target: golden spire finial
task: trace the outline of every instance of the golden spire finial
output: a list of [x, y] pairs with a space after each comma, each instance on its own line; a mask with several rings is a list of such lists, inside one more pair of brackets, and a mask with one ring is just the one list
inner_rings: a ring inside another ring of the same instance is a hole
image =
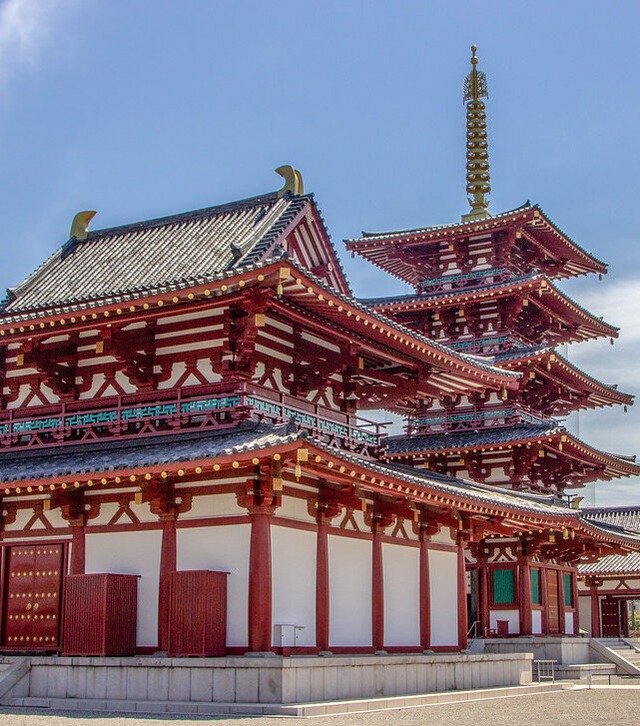
[[478, 61], [476, 54], [477, 47], [473, 44], [471, 62], [472, 70], [465, 79], [464, 90], [464, 102], [466, 103], [467, 137], [466, 148], [466, 190], [469, 195], [468, 200], [471, 207], [470, 213], [462, 217], [463, 222], [475, 221], [491, 217], [488, 207], [489, 203], [486, 197], [491, 192], [485, 105], [481, 98], [488, 98], [487, 84], [485, 74], [476, 68]]

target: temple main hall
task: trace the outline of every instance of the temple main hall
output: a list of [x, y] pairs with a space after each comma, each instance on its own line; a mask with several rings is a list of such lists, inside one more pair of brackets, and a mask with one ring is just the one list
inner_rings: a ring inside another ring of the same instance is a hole
[[[571, 240], [537, 204], [492, 215], [485, 106], [486, 84], [474, 51], [466, 88], [468, 213], [451, 225], [363, 235], [345, 247], [415, 288], [403, 297], [355, 297], [314, 196], [305, 192], [301, 173], [289, 165], [278, 168], [283, 188], [254, 197], [106, 229], [90, 229], [95, 211], [78, 212], [66, 241], [26, 279], [9, 290], [0, 310], [2, 389], [0, 420], [2, 653], [41, 656], [69, 657], [247, 658], [246, 663], [267, 656], [416, 656], [413, 665], [450, 653], [471, 669], [470, 638], [574, 637], [581, 629], [577, 567], [640, 550], [639, 533], [586, 515], [570, 503], [566, 493], [588, 482], [640, 474], [635, 458], [607, 453], [571, 434], [557, 418], [579, 409], [631, 404], [633, 397], [593, 378], [556, 350], [559, 344], [618, 335], [618, 331], [563, 294], [558, 283], [566, 277], [606, 273], [606, 265]], [[375, 414], [383, 410], [405, 418], [404, 434], [388, 435]]]

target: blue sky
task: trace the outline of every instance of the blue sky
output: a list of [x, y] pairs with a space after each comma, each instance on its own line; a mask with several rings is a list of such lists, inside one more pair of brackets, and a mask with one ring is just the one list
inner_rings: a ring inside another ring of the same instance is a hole
[[[454, 221], [465, 211], [463, 79], [469, 68], [469, 47], [474, 42], [489, 84], [488, 118], [494, 213], [512, 208], [528, 199], [539, 204], [571, 237], [612, 266], [603, 282], [585, 278], [564, 287], [572, 296], [623, 329], [617, 345], [584, 344], [570, 348], [570, 357], [598, 377], [636, 393], [640, 352], [640, 228], [638, 119], [640, 107], [639, 4], [635, 2], [547, 1], [530, 2], [327, 0], [321, 3], [197, 0], [6, 0], [0, 2], [0, 211], [2, 215], [0, 289], [18, 282], [67, 239], [71, 218], [79, 209], [97, 209], [96, 228], [197, 208], [269, 191], [281, 185], [272, 169], [287, 162], [302, 170], [307, 190], [314, 191], [336, 245], [363, 230], [388, 230]], [[580, 416], [580, 435], [598, 447], [625, 453], [640, 452], [640, 405], [625, 415], [618, 409]], [[403, 286], [342, 254], [357, 295], [402, 292]], [[597, 485], [596, 503], [640, 503], [639, 481]]]

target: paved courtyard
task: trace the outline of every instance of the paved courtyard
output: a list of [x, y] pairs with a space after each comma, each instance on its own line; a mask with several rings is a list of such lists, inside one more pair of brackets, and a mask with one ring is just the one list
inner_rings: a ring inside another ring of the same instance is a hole
[[[418, 726], [422, 724], [436, 724], [440, 726], [458, 726], [462, 723], [472, 723], [476, 726], [557, 726], [581, 724], [614, 724], [618, 726], [636, 726], [640, 721], [640, 687], [629, 687], [553, 692], [545, 694], [399, 710], [390, 710], [348, 715], [307, 719], [287, 718], [286, 722], [295, 726]], [[166, 716], [149, 716], [118, 714], [111, 715], [77, 712], [61, 712], [0, 708], [0, 726], [81, 726], [88, 723], [94, 726], [167, 726], [171, 723], [181, 726], [200, 725], [207, 722], [215, 722], [217, 726], [273, 726], [275, 718]]]

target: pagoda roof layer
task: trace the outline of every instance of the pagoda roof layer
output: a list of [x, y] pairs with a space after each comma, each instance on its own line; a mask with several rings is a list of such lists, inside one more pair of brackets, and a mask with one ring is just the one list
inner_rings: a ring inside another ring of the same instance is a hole
[[539, 205], [527, 204], [484, 220], [378, 233], [363, 232], [361, 237], [345, 240], [346, 246], [396, 277], [414, 285], [421, 281], [415, 268], [411, 263], [391, 254], [394, 250], [394, 243], [401, 243], [402, 247], [435, 245], [443, 241], [450, 241], [457, 237], [479, 236], [489, 233], [516, 228], [522, 231], [530, 241], [539, 247], [542, 254], [554, 262], [553, 276], [566, 277], [594, 272], [606, 273], [607, 265], [586, 251], [565, 234], [543, 211]]
[[601, 478], [606, 480], [628, 476], [640, 476], [640, 465], [635, 462], [635, 458], [604, 452], [588, 445], [568, 432], [555, 422], [550, 424], [523, 424], [515, 426], [490, 428], [475, 431], [406, 436], [392, 436], [383, 440], [383, 444], [386, 448], [385, 459], [403, 459], [409, 456], [462, 452], [466, 451], [497, 452], [518, 446], [535, 445], [583, 463], [588, 466], [601, 470]]
[[611, 325], [592, 314], [558, 289], [544, 274], [538, 273], [513, 278], [508, 281], [462, 291], [442, 292], [431, 294], [410, 295], [387, 298], [363, 299], [363, 303], [381, 312], [390, 315], [417, 310], [439, 310], [446, 306], [458, 306], [468, 303], [474, 303], [517, 295], [524, 297], [551, 317], [574, 327], [576, 340], [595, 338], [603, 336], [618, 337], [619, 328]]
[[620, 404], [625, 405], [633, 405], [634, 396], [617, 390], [617, 386], [603, 383], [587, 374], [557, 352], [554, 348], [542, 345], [523, 348], [517, 348], [493, 355], [492, 359], [497, 365], [516, 370], [521, 370], [530, 365], [539, 369], [541, 376], [552, 378], [569, 390], [582, 391], [588, 398], [588, 405], [595, 406], [600, 406]]
[[25, 280], [9, 291], [2, 309], [5, 315], [137, 292], [186, 281], [192, 281], [224, 271], [238, 269], [281, 253], [284, 240], [296, 222], [307, 213], [314, 213], [321, 226], [335, 286], [348, 293], [349, 288], [334, 247], [323, 224], [312, 195], [294, 195], [288, 192], [281, 196], [275, 192], [252, 198], [151, 220], [90, 232], [84, 241], [72, 239], [55, 252]]

